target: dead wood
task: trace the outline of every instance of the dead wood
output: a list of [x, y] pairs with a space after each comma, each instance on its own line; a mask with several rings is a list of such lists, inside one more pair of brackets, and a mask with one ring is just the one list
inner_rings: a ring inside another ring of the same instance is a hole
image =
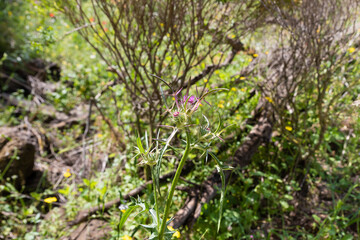
[[32, 174], [34, 165], [35, 157], [36, 142], [35, 138], [33, 134], [26, 126], [22, 125], [17, 127], [4, 127], [0, 128], [0, 172], [4, 174], [4, 176], [0, 178], [0, 181], [8, 177], [15, 175], [18, 177], [15, 183], [16, 187], [20, 187], [20, 185], [24, 185], [28, 177]]

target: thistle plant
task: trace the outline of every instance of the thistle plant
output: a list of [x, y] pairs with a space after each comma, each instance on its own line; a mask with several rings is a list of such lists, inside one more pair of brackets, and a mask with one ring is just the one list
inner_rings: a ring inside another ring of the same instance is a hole
[[[137, 137], [137, 145], [135, 157], [138, 157], [141, 165], [148, 165], [151, 170], [153, 182], [154, 208], [148, 208], [142, 203], [133, 204], [142, 207], [143, 211], [148, 211], [152, 219], [152, 224], [148, 225], [141, 225], [151, 232], [150, 239], [169, 240], [175, 232], [172, 228], [167, 226], [171, 223], [172, 218], [168, 219], [175, 189], [182, 171], [190, 152], [195, 149], [202, 151], [202, 157], [204, 154], [207, 160], [209, 154], [216, 162], [222, 181], [218, 227], [219, 231], [222, 212], [222, 206], [224, 201], [225, 183], [225, 177], [222, 171], [226, 169], [220, 161], [210, 149], [211, 144], [218, 139], [222, 140], [220, 135], [223, 131], [221, 128], [221, 119], [214, 132], [210, 127], [210, 122], [206, 116], [202, 115], [203, 120], [201, 124], [197, 124], [194, 115], [199, 112], [198, 108], [204, 104], [211, 106], [204, 98], [209, 95], [225, 89], [205, 90], [203, 94], [198, 97], [193, 95], [189, 95], [189, 87], [185, 95], [181, 96], [182, 88], [170, 95], [173, 97], [173, 102], [169, 108], [166, 104], [166, 113], [170, 116], [172, 124], [163, 126], [172, 129], [172, 131], [165, 141], [160, 141], [158, 138], [154, 147], [148, 141], [147, 135], [145, 133], [145, 149], [142, 143], [140, 136]], [[164, 212], [160, 216], [159, 207], [159, 194], [161, 194], [159, 183], [159, 179], [162, 162], [166, 152], [173, 148], [169, 145], [178, 132], [185, 132], [185, 147], [183, 151], [169, 191], [166, 199]], [[126, 221], [134, 207], [127, 210], [121, 220], [122, 224]], [[165, 84], [171, 88], [166, 82], [162, 80]], [[163, 93], [164, 102], [167, 103]]]

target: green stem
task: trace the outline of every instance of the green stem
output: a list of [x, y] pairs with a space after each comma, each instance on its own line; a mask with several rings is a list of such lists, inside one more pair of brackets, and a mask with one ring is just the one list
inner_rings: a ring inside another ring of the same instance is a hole
[[181, 159], [178, 167], [173, 180], [167, 199], [164, 214], [159, 233], [159, 240], [162, 240], [163, 238], [167, 220], [172, 202], [173, 198], [174, 191], [183, 168], [187, 158], [190, 151], [190, 134], [186, 129], [186, 146], [185, 151]]
[[152, 176], [153, 182], [153, 191], [155, 204], [155, 208], [157, 216], [157, 221], [158, 225], [160, 224], [160, 220], [159, 211], [157, 198], [156, 185], [155, 180], [154, 167], [151, 167]]

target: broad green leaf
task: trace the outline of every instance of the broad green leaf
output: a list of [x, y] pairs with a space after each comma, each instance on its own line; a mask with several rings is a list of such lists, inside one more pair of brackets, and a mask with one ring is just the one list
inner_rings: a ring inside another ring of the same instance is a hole
[[145, 151], [142, 145], [140, 137], [138, 135], [137, 140], [137, 145], [139, 149], [139, 151], [143, 154], [145, 154]]
[[119, 229], [121, 229], [132, 212], [136, 209], [140, 207], [139, 205], [134, 205], [136, 206], [130, 206], [123, 214], [120, 220], [119, 225]]

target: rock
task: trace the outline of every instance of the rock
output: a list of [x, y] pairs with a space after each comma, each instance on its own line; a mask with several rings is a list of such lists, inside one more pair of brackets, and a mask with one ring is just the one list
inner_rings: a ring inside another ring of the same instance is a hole
[[5, 171], [4, 179], [11, 176], [16, 175], [17, 177], [15, 184], [18, 187], [26, 183], [26, 178], [32, 174], [33, 170], [35, 157], [36, 143], [35, 138], [31, 132], [21, 125], [17, 127], [4, 127], [0, 128], [0, 170], [1, 174]]

